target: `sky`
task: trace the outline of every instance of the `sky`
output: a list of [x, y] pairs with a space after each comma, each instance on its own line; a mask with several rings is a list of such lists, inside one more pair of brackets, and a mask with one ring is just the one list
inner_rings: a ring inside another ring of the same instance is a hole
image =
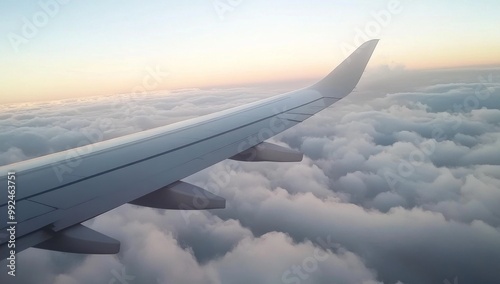
[[500, 37], [498, 15], [500, 1], [414, 1], [410, 0], [296, 1], [195, 0], [191, 1], [71, 1], [67, 0], [13, 1], [3, 0], [0, 15], [0, 87], [0, 103], [24, 102], [87, 96], [197, 87], [250, 86], [276, 82], [310, 82], [321, 77], [366, 39], [381, 38], [377, 54], [370, 63], [371, 67], [380, 65], [403, 66], [408, 69], [421, 69], [500, 64]]
[[[0, 88], [0, 166], [10, 164], [91, 143], [85, 134], [98, 130], [106, 140], [238, 106], [307, 85], [324, 76], [365, 39], [382, 38], [354, 93], [318, 114], [268, 141], [303, 152], [304, 160], [298, 163], [246, 163], [226, 160], [183, 179], [226, 198], [226, 209], [191, 212], [152, 209], [126, 204], [90, 220], [83, 224], [122, 242], [118, 255], [75, 255], [31, 248], [17, 254], [18, 277], [7, 276], [5, 262], [0, 260], [0, 283], [43, 284], [110, 283], [333, 283], [337, 284], [500, 283], [500, 80], [500, 35], [498, 31], [499, 1], [213, 1], [93, 1], [37, 2], [4, 0], [0, 11]], [[23, 36], [24, 17], [32, 22], [44, 20], [40, 11], [53, 11], [46, 24]]]

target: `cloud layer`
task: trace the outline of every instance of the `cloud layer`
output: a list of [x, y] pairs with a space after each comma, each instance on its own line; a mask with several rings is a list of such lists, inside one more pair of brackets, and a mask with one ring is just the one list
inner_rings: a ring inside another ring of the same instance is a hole
[[[459, 283], [499, 283], [500, 243], [500, 84], [498, 69], [479, 69], [414, 72], [402, 70], [381, 69], [368, 74], [354, 94], [305, 122], [275, 137], [272, 141], [300, 150], [307, 156], [303, 162], [290, 164], [222, 162], [185, 179], [227, 198], [227, 209], [201, 212], [164, 211], [125, 205], [87, 222], [88, 226], [122, 241], [122, 251], [117, 256], [83, 256], [29, 249], [19, 255], [17, 283], [87, 283], [92, 282], [127, 283], [398, 283], [442, 283], [457, 278]], [[189, 90], [132, 97], [128, 96], [83, 99], [2, 107], [0, 127], [0, 165], [6, 164], [95, 142], [86, 134], [99, 129], [99, 139], [108, 139], [232, 107], [270, 96], [275, 91], [258, 89], [233, 89], [229, 90]], [[33, 272], [22, 271], [28, 266]]]

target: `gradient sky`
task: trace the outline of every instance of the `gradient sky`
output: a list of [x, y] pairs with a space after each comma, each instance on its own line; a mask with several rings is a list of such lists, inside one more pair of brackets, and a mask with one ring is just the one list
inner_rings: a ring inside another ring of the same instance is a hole
[[[55, 0], [35, 1], [2, 1], [0, 21], [1, 103], [43, 100], [130, 92], [140, 89], [150, 70], [157, 69], [169, 74], [149, 83], [148, 91], [178, 88], [260, 84], [273, 81], [310, 80], [320, 78], [344, 58], [351, 49], [366, 39], [375, 38], [382, 39], [370, 65], [403, 66], [408, 69], [420, 69], [500, 64], [499, 1], [413, 1], [409, 0], [307, 1], [220, 0], [166, 1], [62, 1], [68, 3], [53, 5]], [[51, 3], [49, 16], [40, 3]], [[35, 26], [35, 31], [30, 31], [26, 21]], [[391, 15], [382, 20], [375, 15]]]

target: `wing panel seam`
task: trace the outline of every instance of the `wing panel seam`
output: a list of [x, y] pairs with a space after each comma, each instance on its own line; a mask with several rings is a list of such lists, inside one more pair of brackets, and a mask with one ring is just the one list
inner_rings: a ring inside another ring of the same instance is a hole
[[203, 139], [183, 145], [179, 147], [147, 157], [142, 159], [119, 166], [114, 168], [91, 175], [87, 177], [64, 184], [26, 197], [20, 200], [32, 198], [46, 193], [51, 191], [65, 187], [89, 179], [120, 169], [158, 157], [180, 149], [191, 146], [193, 145], [233, 131], [239, 128], [245, 127], [253, 124], [279, 115], [291, 110], [296, 109], [323, 99], [323, 97], [317, 99], [298, 106], [282, 112], [274, 114], [252, 122], [248, 123], [236, 128], [234, 128]]

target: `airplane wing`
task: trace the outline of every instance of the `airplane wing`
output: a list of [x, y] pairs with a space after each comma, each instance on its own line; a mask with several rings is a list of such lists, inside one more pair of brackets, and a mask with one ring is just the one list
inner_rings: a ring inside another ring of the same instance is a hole
[[[18, 252], [30, 247], [75, 253], [104, 254], [118, 253], [120, 242], [80, 224], [85, 221], [126, 203], [164, 209], [191, 210], [225, 208], [225, 199], [200, 188], [180, 180], [225, 159], [244, 161], [274, 161], [278, 162], [299, 161], [303, 158], [301, 153], [264, 141], [289, 128], [298, 124], [348, 95], [357, 84], [379, 40], [372, 40], [365, 43], [322, 80], [312, 86], [220, 112], [118, 138], [1, 167], [0, 172], [0, 183], [2, 188], [11, 186], [0, 194], [0, 259], [8, 258], [12, 249]], [[15, 229], [15, 248], [13, 248], [12, 228]]]

